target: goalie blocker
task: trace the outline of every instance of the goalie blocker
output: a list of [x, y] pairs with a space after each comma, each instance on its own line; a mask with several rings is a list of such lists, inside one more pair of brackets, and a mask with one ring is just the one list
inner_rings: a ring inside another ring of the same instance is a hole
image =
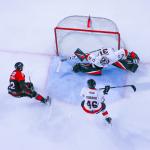
[[89, 53], [85, 53], [80, 49], [78, 48], [74, 53], [79, 60], [81, 61], [85, 60], [88, 62], [84, 63], [78, 63], [73, 66], [73, 71], [77, 73], [77, 72], [81, 72], [94, 75], [101, 75], [102, 73], [102, 69], [108, 66], [108, 65], [112, 65], [124, 70], [127, 70], [132, 72], [136, 72], [137, 68], [138, 68], [139, 58], [135, 52], [128, 52], [128, 50], [124, 49], [115, 50], [112, 48], [98, 49], [100, 50], [93, 51]]

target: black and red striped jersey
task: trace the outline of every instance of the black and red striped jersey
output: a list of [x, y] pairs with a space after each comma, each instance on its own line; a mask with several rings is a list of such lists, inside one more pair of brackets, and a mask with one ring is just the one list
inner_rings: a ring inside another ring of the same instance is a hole
[[25, 81], [25, 77], [24, 73], [18, 70], [14, 70], [11, 74], [10, 77], [9, 82], [10, 80], [9, 90], [16, 91], [21, 91], [22, 90], [20, 86], [20, 82], [24, 81], [23, 82]]

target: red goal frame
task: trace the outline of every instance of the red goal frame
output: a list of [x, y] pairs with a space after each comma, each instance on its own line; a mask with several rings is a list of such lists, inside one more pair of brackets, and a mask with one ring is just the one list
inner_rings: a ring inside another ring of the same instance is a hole
[[58, 37], [57, 39], [57, 31], [60, 30], [75, 31], [77, 31], [90, 32], [95, 33], [93, 32], [98, 33], [102, 33], [106, 34], [117, 35], [118, 47], [119, 50], [120, 48], [121, 43], [120, 45], [121, 41], [120, 34], [119, 32], [108, 31], [102, 30], [97, 30], [88, 28], [89, 26], [89, 21], [90, 17], [87, 22], [87, 27], [88, 25], [87, 29], [78, 28], [74, 28], [66, 27], [56, 26], [54, 29], [55, 41], [56, 51], [56, 55], [59, 56], [58, 39], [57, 41]]

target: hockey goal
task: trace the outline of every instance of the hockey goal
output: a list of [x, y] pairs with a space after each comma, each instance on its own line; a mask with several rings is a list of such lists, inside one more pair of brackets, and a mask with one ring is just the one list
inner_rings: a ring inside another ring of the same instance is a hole
[[106, 18], [97, 17], [83, 16], [69, 16], [60, 21], [54, 30], [55, 35], [56, 53], [58, 55], [63, 56], [67, 56], [72, 55], [77, 48], [81, 49], [85, 52], [87, 52], [99, 49], [103, 47], [107, 48], [109, 47], [117, 49], [121, 48], [125, 48], [125, 46], [122, 40], [121, 40], [119, 31], [116, 24], [111, 20]]

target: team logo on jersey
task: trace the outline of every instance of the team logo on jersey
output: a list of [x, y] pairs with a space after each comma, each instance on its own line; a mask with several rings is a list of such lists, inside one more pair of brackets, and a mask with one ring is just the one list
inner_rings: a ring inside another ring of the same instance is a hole
[[109, 60], [107, 57], [103, 56], [100, 61], [100, 64], [104, 65], [102, 66], [109, 64], [110, 61]]

